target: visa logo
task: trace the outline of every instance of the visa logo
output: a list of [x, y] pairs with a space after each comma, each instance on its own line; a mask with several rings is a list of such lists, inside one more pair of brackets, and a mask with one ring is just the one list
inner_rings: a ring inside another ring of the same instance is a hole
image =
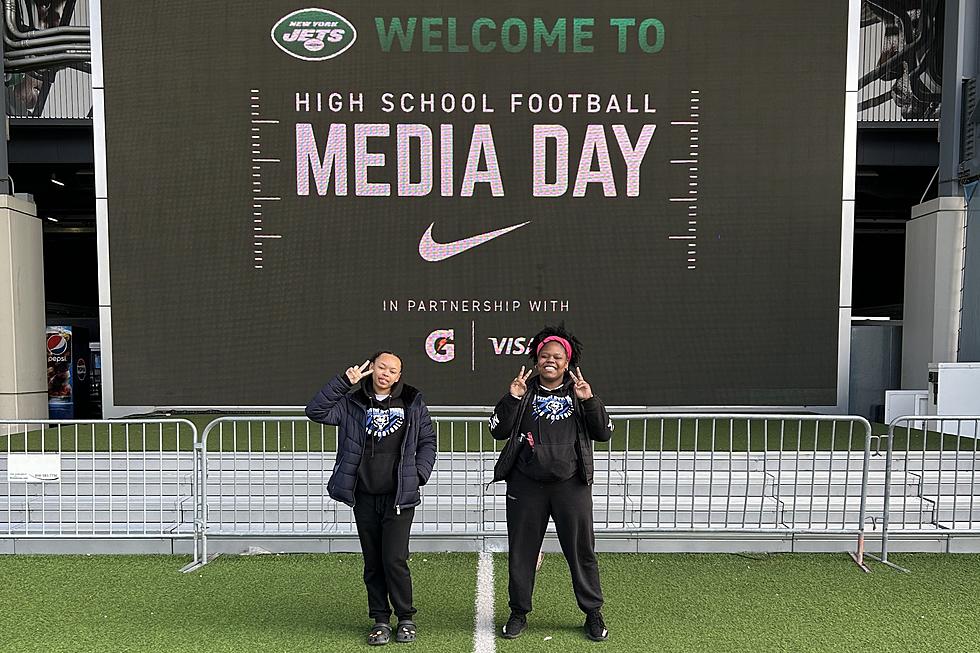
[[490, 337], [489, 340], [496, 355], [527, 355], [529, 352], [530, 338], [520, 337], [510, 337], [502, 338]]

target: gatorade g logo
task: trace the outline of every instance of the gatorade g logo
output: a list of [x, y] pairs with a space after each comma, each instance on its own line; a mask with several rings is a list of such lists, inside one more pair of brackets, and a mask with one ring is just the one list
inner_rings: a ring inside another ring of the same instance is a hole
[[450, 329], [436, 330], [430, 333], [426, 340], [425, 347], [426, 352], [431, 360], [442, 363], [448, 362], [454, 359], [454, 330]]
[[295, 11], [282, 18], [273, 28], [271, 32], [272, 39], [279, 48], [294, 57], [309, 61], [321, 61], [337, 56], [351, 47], [356, 39], [356, 30], [353, 25], [340, 15], [328, 10], [313, 8], [308, 8]]

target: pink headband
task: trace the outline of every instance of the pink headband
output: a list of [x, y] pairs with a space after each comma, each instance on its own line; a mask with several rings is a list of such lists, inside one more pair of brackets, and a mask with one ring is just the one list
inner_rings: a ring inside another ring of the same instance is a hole
[[558, 336], [548, 336], [541, 341], [537, 346], [536, 350], [536, 354], [539, 354], [544, 345], [552, 341], [557, 342], [562, 345], [570, 361], [572, 354], [572, 348], [568, 340]]

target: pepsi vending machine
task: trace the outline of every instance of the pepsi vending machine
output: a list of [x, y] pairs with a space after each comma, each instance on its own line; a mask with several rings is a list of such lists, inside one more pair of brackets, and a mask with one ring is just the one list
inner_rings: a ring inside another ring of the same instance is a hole
[[90, 371], [91, 365], [87, 330], [69, 326], [48, 326], [46, 332], [49, 419], [71, 419], [88, 417]]

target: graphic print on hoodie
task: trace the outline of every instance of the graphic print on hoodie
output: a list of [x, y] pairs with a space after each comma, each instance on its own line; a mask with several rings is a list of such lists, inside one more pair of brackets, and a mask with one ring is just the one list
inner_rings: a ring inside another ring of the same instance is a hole
[[404, 424], [405, 416], [405, 412], [403, 408], [399, 407], [388, 408], [372, 407], [366, 411], [366, 420], [365, 429], [369, 437], [375, 437], [380, 441], [398, 430]]
[[359, 391], [368, 407], [365, 411], [365, 439], [364, 448], [358, 471], [358, 480], [357, 491], [372, 494], [394, 494], [397, 490], [397, 470], [406, 429], [406, 407], [401, 397], [402, 383], [394, 385], [389, 396], [381, 401], [376, 398], [369, 379], [365, 379]]
[[[576, 473], [578, 465], [576, 446], [577, 423], [573, 416], [574, 405], [568, 382], [551, 391], [539, 386], [534, 388], [534, 395], [521, 422], [520, 430], [524, 444], [517, 461], [517, 468], [525, 475], [540, 482], [553, 482], [566, 480]], [[535, 446], [531, 447], [527, 435], [530, 431]]]
[[558, 396], [549, 394], [544, 396], [536, 395], [533, 400], [532, 411], [533, 416], [538, 419], [543, 418], [548, 420], [553, 423], [567, 418], [571, 416], [573, 408], [573, 404], [570, 395]]

